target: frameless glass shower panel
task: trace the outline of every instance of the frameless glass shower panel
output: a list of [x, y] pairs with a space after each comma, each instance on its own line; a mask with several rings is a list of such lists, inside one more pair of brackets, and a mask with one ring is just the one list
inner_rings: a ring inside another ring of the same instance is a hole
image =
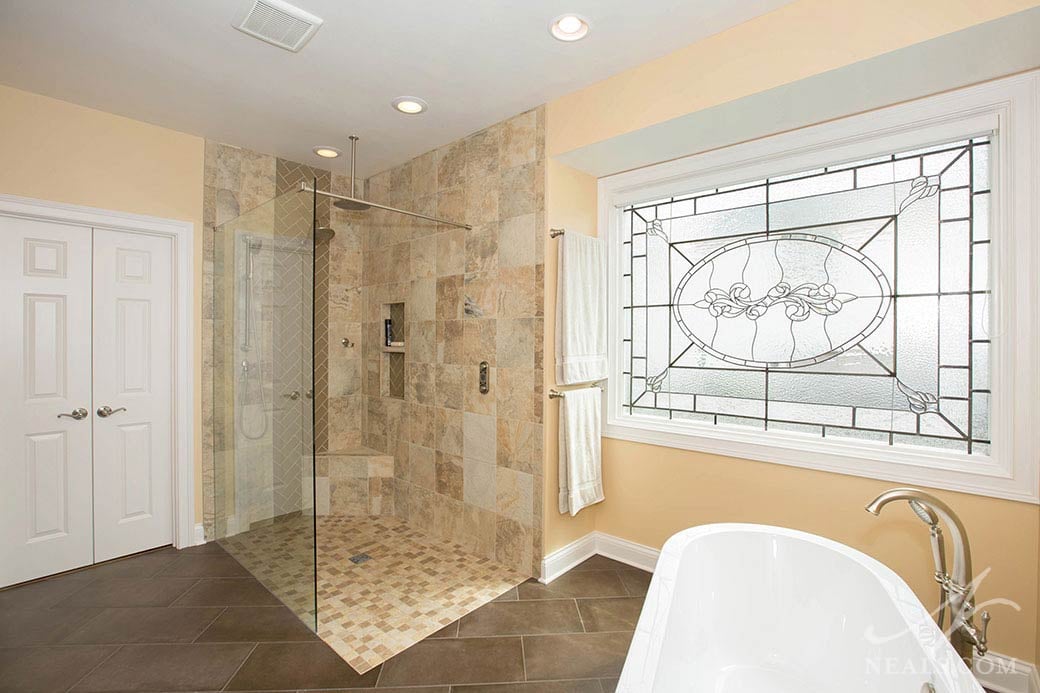
[[313, 194], [290, 191], [214, 229], [213, 312], [214, 490], [215, 530], [222, 546], [311, 627], [316, 628], [313, 420], [313, 285], [314, 279]]

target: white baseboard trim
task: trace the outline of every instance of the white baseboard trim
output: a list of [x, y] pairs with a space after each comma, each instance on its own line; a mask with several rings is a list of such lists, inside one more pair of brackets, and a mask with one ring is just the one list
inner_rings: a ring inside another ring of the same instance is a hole
[[193, 545], [198, 545], [206, 543], [205, 532], [203, 523], [198, 523], [194, 525], [194, 538]]
[[998, 653], [990, 652], [984, 658], [975, 657], [973, 669], [976, 677], [984, 687], [996, 693], [1040, 693], [1040, 673], [1035, 665], [1027, 662], [1002, 655]]
[[594, 531], [567, 545], [547, 555], [542, 562], [540, 582], [548, 584], [588, 558], [598, 554], [646, 571], [653, 571], [659, 555], [659, 550], [598, 531]]
[[[558, 578], [585, 560], [598, 554], [640, 569], [653, 572], [660, 552], [656, 549], [601, 532], [594, 531], [547, 555], [542, 561], [540, 582], [547, 584]], [[976, 657], [974, 663], [974, 673], [984, 687], [996, 693], [1040, 693], [1040, 673], [1036, 665], [991, 651], [983, 658]]]

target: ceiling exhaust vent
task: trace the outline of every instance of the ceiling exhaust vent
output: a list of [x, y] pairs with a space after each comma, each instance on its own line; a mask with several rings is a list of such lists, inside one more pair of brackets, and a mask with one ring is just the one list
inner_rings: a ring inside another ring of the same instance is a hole
[[245, 10], [237, 16], [233, 26], [240, 31], [271, 44], [293, 52], [298, 52], [312, 37], [322, 24], [324, 20], [281, 0], [252, 0]]

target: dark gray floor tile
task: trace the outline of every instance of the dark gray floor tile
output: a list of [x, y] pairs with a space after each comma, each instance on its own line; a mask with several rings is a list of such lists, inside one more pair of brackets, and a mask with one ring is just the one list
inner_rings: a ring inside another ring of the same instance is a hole
[[514, 601], [518, 599], [517, 588], [513, 586], [510, 590], [495, 598], [493, 601]]
[[78, 692], [127, 691], [208, 691], [221, 690], [253, 648], [251, 644], [141, 644], [123, 646], [119, 651], [76, 685], [72, 690]]
[[110, 578], [90, 582], [55, 605], [59, 608], [70, 607], [126, 607], [167, 606], [183, 594], [195, 583], [195, 579], [171, 578]]
[[635, 569], [631, 569], [617, 572], [627, 592], [631, 596], [638, 596], [642, 597], [646, 595], [653, 574]]
[[0, 610], [5, 611], [13, 609], [36, 609], [50, 607], [85, 587], [89, 582], [90, 578], [81, 573], [76, 573], [74, 578], [72, 574], [30, 583], [0, 591]]
[[176, 559], [175, 555], [160, 551], [145, 553], [96, 565], [88, 569], [92, 578], [138, 578], [153, 577]]
[[117, 608], [107, 609], [66, 637], [63, 642], [73, 644], [175, 643], [190, 643], [222, 612], [222, 607], [206, 607], [175, 609], [160, 607], [140, 607], [136, 608]]
[[527, 680], [547, 680], [613, 677], [619, 675], [626, 656], [632, 633], [588, 633], [578, 634], [524, 636], [524, 646]]
[[601, 679], [600, 682], [602, 689], [602, 693], [615, 693], [619, 680], [618, 678], [611, 678], [607, 679]]
[[395, 686], [503, 682], [522, 681], [524, 677], [523, 656], [520, 638], [516, 637], [466, 638], [424, 640], [384, 663], [379, 686]]
[[0, 647], [9, 647], [31, 645], [54, 644], [59, 642], [79, 627], [102, 612], [100, 608], [83, 608], [79, 609], [38, 609], [34, 610], [0, 609]]
[[644, 601], [642, 597], [621, 598], [583, 599], [577, 602], [585, 632], [624, 631], [634, 630]]
[[534, 581], [528, 581], [518, 586], [519, 600], [533, 599], [586, 598], [620, 596], [628, 596], [616, 570], [591, 570], [587, 571], [571, 572], [558, 578], [547, 586]]
[[452, 693], [602, 693], [600, 682], [594, 679], [590, 680], [556, 681], [552, 682], [547, 681], [523, 683], [495, 684], [484, 684], [460, 686], [452, 686]]
[[177, 607], [184, 606], [278, 606], [282, 603], [259, 581], [251, 578], [202, 578], [172, 604]]
[[165, 577], [193, 577], [197, 578], [210, 577], [251, 577], [250, 573], [233, 558], [225, 554], [210, 553], [188, 554], [181, 552], [172, 563], [158, 574]]
[[200, 553], [205, 554], [227, 554], [226, 550], [216, 541], [212, 541], [204, 544], [188, 547], [178, 550], [180, 554], [196, 554]]
[[0, 690], [22, 693], [50, 693], [66, 690], [118, 649], [112, 646], [90, 646], [68, 647], [41, 647], [0, 649]]
[[573, 568], [568, 572], [590, 570], [610, 570], [631, 569], [628, 565], [612, 559], [599, 555], [595, 555], [579, 564]]
[[[288, 608], [281, 606], [275, 607], [229, 607], [198, 636], [197, 642], [275, 642], [317, 640], [317, 635], [310, 629]], [[176, 612], [181, 609], [169, 609]]]
[[574, 600], [531, 600], [507, 602], [491, 602], [461, 618], [459, 629], [459, 637], [477, 636], [512, 635], [583, 632], [582, 625]]
[[458, 636], [459, 625], [459, 621], [457, 620], [428, 637], [431, 638], [453, 638]]
[[450, 686], [423, 686], [415, 687], [411, 686], [402, 688], [396, 687], [386, 687], [380, 686], [374, 690], [371, 688], [357, 688], [326, 690], [321, 693], [353, 693], [357, 692], [378, 693], [450, 693], [452, 689]]
[[378, 667], [360, 676], [326, 644], [320, 641], [299, 643], [260, 643], [228, 685], [226, 690], [237, 691], [284, 689], [369, 688], [373, 687], [379, 675]]

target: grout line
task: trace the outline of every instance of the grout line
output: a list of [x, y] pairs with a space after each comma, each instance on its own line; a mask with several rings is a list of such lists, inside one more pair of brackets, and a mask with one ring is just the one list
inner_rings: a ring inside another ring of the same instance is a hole
[[101, 607], [96, 614], [89, 618], [83, 623], [65, 636], [57, 643], [51, 643], [54, 644], [67, 644], [71, 645], [76, 643], [69, 643], [67, 640], [90, 624], [104, 613], [110, 609], [106, 607]]
[[526, 652], [524, 642], [524, 636], [520, 636], [521, 656], [522, 667], [524, 680], [525, 682], [529, 680], [528, 677], [526, 665]]
[[[183, 592], [174, 599], [170, 604], [166, 605], [166, 608], [171, 608], [176, 606], [178, 601], [179, 601], [189, 592], [197, 586], [201, 582], [203, 578], [196, 578], [194, 582]], [[159, 576], [155, 575], [148, 579], [153, 579]]]
[[221, 609], [221, 610], [192, 640], [191, 643], [197, 643], [199, 637], [201, 637], [229, 608], [226, 606]]
[[122, 649], [123, 645], [120, 644], [115, 646], [115, 648], [111, 654], [103, 659], [95, 666], [88, 671], [71, 685], [64, 691], [69, 691], [71, 690], [112, 658]]
[[227, 687], [242, 669], [247, 661], [249, 660], [258, 647], [260, 643], [256, 642], [244, 658], [240, 664], [230, 676], [220, 689], [222, 691], [226, 690]]
[[[377, 688], [386, 665], [388, 663], [389, 659], [382, 662], [379, 666], [379, 670], [377, 674], [376, 680], [373, 685], [373, 688]], [[338, 651], [336, 654], [339, 655]], [[448, 692], [450, 693], [450, 688]]]
[[587, 633], [589, 632], [586, 627], [582, 615], [581, 617], [580, 607], [578, 603], [578, 599], [576, 597], [573, 601], [578, 615], [579, 621], [581, 624], [582, 632]]

